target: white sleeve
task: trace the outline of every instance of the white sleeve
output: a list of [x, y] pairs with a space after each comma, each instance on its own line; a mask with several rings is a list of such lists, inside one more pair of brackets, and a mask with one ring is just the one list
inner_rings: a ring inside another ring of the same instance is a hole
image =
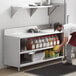
[[70, 35], [70, 30], [68, 29], [64, 29], [64, 37], [69, 37]]

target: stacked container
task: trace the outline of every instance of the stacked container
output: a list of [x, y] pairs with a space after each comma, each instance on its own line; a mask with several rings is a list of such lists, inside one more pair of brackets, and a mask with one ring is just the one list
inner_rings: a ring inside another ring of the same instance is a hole
[[52, 47], [56, 45], [59, 45], [60, 43], [60, 42], [57, 35], [49, 35], [40, 37], [29, 38], [27, 39], [27, 43], [26, 44], [27, 50], [31, 50], [36, 49], [48, 47]]

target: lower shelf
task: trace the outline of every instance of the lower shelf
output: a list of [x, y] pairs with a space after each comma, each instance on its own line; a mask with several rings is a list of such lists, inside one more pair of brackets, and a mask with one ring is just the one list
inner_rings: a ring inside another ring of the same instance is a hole
[[25, 63], [20, 64], [20, 67], [28, 66], [31, 65], [44, 62], [53, 60], [60, 59], [64, 58], [64, 56], [58, 56], [60, 57], [50, 58], [47, 59], [46, 57], [46, 59], [37, 61]]

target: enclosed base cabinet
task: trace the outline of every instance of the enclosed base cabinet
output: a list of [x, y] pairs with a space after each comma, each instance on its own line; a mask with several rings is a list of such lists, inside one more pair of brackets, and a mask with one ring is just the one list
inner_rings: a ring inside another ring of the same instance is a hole
[[[28, 27], [15, 28], [11, 29], [6, 29], [4, 33], [4, 64], [8, 66], [10, 66], [17, 67], [19, 72], [21, 67], [22, 67], [31, 65], [41, 63], [50, 61], [50, 62], [54, 60], [60, 59], [62, 60], [64, 56], [64, 51], [62, 48], [61, 51], [57, 51], [56, 49], [60, 46], [57, 45], [60, 45], [62, 41], [62, 38], [63, 32], [54, 31], [53, 29], [48, 29], [42, 30], [41, 29], [39, 33], [29, 33], [25, 32], [25, 30], [31, 28], [32, 26], [30, 27], [26, 28]], [[37, 26], [33, 26], [34, 28], [35, 27]]]

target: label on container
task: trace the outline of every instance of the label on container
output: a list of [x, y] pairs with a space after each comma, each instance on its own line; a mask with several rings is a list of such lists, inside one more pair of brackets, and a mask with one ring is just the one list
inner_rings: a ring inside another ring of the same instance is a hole
[[53, 42], [51, 40], [50, 45], [51, 46], [53, 46]]
[[59, 42], [61, 41], [57, 40], [57, 45], [61, 43]]
[[47, 47], [49, 47], [49, 42], [47, 42]]
[[32, 47], [32, 49], [35, 49], [35, 44], [33, 44]]
[[46, 43], [43, 43], [43, 47], [46, 47]]
[[40, 43], [40, 48], [42, 48], [42, 43]]
[[36, 49], [39, 48], [39, 44], [37, 42], [36, 47]]
[[56, 41], [54, 41], [54, 45], [56, 45]]

